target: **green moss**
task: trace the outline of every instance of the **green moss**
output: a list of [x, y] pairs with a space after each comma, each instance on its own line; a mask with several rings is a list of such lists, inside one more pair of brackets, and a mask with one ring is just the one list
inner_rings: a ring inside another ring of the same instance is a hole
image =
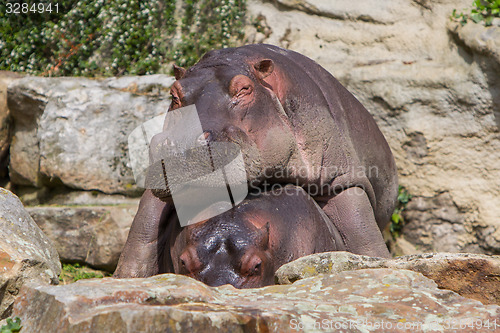
[[22, 328], [21, 324], [21, 320], [19, 317], [15, 317], [13, 321], [12, 318], [8, 318], [6, 319], [7, 325], [3, 325], [0, 329], [0, 333], [13, 333], [20, 332]]
[[500, 0], [474, 0], [472, 9], [468, 12], [464, 13], [459, 13], [454, 9], [451, 18], [458, 21], [464, 26], [470, 19], [475, 23], [479, 23], [484, 22], [485, 26], [489, 26], [492, 25], [492, 22], [495, 17], [500, 17]]
[[391, 218], [390, 231], [394, 239], [397, 238], [404, 225], [404, 219], [402, 213], [406, 207], [406, 206], [412, 197], [407, 190], [403, 186], [399, 186], [398, 193], [397, 201], [397, 205], [393, 213]]
[[[0, 69], [26, 72], [30, 74], [50, 76], [114, 76], [128, 74], [138, 75], [155, 73], [171, 66], [174, 61], [182, 66], [189, 66], [196, 62], [205, 52], [211, 49], [239, 45], [243, 36], [243, 21], [245, 14], [245, 0], [185, 0], [180, 4], [182, 16], [176, 19], [176, 0], [59, 0], [58, 13], [52, 4], [52, 12], [8, 14], [8, 4], [16, 1], [9, 0], [0, 4]], [[29, 6], [35, 3], [47, 5], [54, 2], [50, 0], [28, 0]]]
[[102, 278], [106, 276], [111, 276], [111, 274], [103, 271], [95, 270], [91, 268], [76, 263], [74, 264], [63, 264], [61, 273], [59, 277], [59, 281], [63, 284], [71, 283], [83, 279]]

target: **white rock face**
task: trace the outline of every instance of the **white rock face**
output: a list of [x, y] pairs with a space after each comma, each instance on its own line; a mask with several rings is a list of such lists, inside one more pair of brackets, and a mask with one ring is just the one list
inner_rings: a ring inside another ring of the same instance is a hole
[[136, 187], [129, 163], [127, 144], [128, 135], [138, 126], [148, 120], [166, 112], [170, 103], [168, 97], [168, 88], [173, 82], [173, 78], [162, 75], [114, 78], [103, 80], [94, 80], [82, 78], [54, 78], [28, 77], [15, 81], [9, 86], [8, 95], [9, 108], [15, 123], [13, 142], [11, 150], [10, 177], [14, 184], [34, 186], [63, 184], [74, 189], [97, 190], [107, 193], [137, 194], [141, 190]]
[[[312, 58], [328, 70], [358, 98], [373, 115], [392, 148], [398, 167], [400, 183], [420, 200], [407, 209], [409, 227], [402, 234], [423, 251], [459, 251], [500, 253], [500, 109], [500, 26], [486, 27], [469, 23], [462, 28], [450, 23], [450, 15], [454, 9], [470, 8], [471, 1], [386, 0], [381, 1], [278, 0], [274, 2], [250, 0], [248, 10], [254, 21], [247, 29], [248, 42], [265, 42], [289, 48]], [[426, 207], [432, 207], [432, 213], [425, 213]]]

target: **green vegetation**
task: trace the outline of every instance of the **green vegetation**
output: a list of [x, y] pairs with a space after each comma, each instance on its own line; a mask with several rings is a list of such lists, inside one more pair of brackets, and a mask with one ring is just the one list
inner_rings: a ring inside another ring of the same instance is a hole
[[[173, 62], [183, 66], [193, 65], [207, 50], [238, 45], [243, 37], [243, 20], [245, 16], [245, 0], [183, 0], [180, 6], [176, 6], [176, 0], [58, 0], [58, 13], [52, 4], [52, 12], [35, 13], [31, 12], [16, 14], [8, 13], [9, 4], [17, 1], [10, 0], [0, 3], [0, 69], [25, 72], [36, 75], [55, 76], [69, 75], [76, 76], [115, 76], [127, 74], [138, 75], [169, 71]], [[53, 0], [27, 0], [29, 9], [34, 3], [47, 5]], [[180, 16], [177, 20], [175, 14]]]
[[60, 282], [63, 284], [68, 284], [83, 279], [102, 278], [106, 276], [111, 276], [111, 274], [107, 272], [92, 269], [88, 267], [76, 263], [74, 264], [63, 264], [62, 271], [59, 277]]
[[239, 41], [243, 39], [243, 22], [246, 9], [245, 0], [207, 0], [203, 1], [195, 0], [185, 0], [185, 14], [182, 20], [182, 25], [181, 29], [182, 33], [181, 41], [176, 47], [173, 58], [177, 65], [182, 66], [189, 66], [195, 63], [203, 54], [212, 49], [218, 49], [237, 45]]
[[452, 19], [458, 20], [462, 25], [465, 25], [469, 19], [476, 23], [484, 22], [485, 26], [489, 26], [492, 25], [492, 22], [495, 17], [500, 17], [500, 0], [473, 0], [473, 7], [469, 13], [458, 13], [455, 9], [452, 14]]
[[20, 332], [21, 328], [22, 328], [21, 324], [21, 320], [19, 317], [15, 317], [13, 321], [11, 318], [7, 318], [6, 321], [7, 321], [7, 325], [3, 325], [0, 329], [0, 333], [13, 333]]
[[397, 238], [404, 225], [404, 221], [402, 213], [406, 207], [407, 203], [411, 200], [411, 196], [408, 192], [403, 186], [399, 186], [398, 193], [397, 201], [397, 205], [392, 215], [391, 220], [390, 231], [394, 239]]

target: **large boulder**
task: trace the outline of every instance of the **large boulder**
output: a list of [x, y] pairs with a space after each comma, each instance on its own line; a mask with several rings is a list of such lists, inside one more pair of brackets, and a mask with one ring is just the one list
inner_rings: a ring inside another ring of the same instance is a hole
[[125, 242], [139, 203], [139, 198], [133, 198], [118, 194], [112, 195], [105, 194], [98, 191], [73, 191], [66, 188], [43, 188], [39, 189], [28, 187], [18, 187], [17, 192], [26, 209], [37, 224], [52, 242], [58, 252], [62, 262], [78, 263], [113, 272]]
[[371, 112], [388, 141], [395, 156], [400, 182], [414, 197], [416, 203], [408, 206], [405, 215], [408, 226], [401, 232], [408, 241], [424, 252], [459, 252], [500, 253], [500, 135], [500, 115], [499, 26], [488, 27], [470, 22], [463, 27], [449, 21], [453, 10], [470, 10], [471, 0], [428, 1], [424, 0], [407, 1], [401, 0], [374, 1], [278, 0], [274, 1], [248, 0], [248, 11], [253, 23], [246, 28], [249, 42], [264, 42], [287, 47], [311, 57], [337, 77]]
[[61, 266], [57, 252], [48, 239], [32, 219], [16, 196], [7, 190], [0, 188], [0, 319], [7, 317], [11, 314], [13, 302], [18, 293], [21, 286], [27, 282], [42, 284], [58, 284], [58, 276], [61, 270]]
[[10, 134], [11, 121], [9, 111], [7, 107], [7, 88], [9, 84], [13, 81], [22, 77], [22, 75], [18, 73], [6, 71], [0, 71], [0, 178], [7, 176], [7, 168], [9, 160]]
[[141, 190], [136, 187], [128, 155], [128, 135], [138, 126], [148, 120], [165, 113], [169, 107], [168, 89], [173, 81], [172, 77], [161, 75], [114, 78], [99, 80], [80, 78], [53, 78], [27, 77], [12, 83], [8, 90], [8, 105], [14, 121], [14, 130], [11, 150], [10, 177], [13, 184], [41, 187], [45, 185], [64, 185], [73, 189], [98, 190], [107, 193], [122, 193], [132, 195], [140, 194]]
[[31, 332], [55, 331], [60, 332], [212, 332], [307, 332], [330, 331], [371, 332], [443, 331], [451, 325], [471, 325], [477, 323], [493, 325], [500, 315], [500, 307], [496, 305], [484, 305], [477, 301], [465, 298], [451, 291], [438, 289], [435, 283], [418, 273], [406, 270], [380, 269], [367, 269], [313, 277], [288, 285], [239, 290], [229, 285], [213, 288], [185, 276], [166, 274], [143, 279], [112, 279], [79, 281], [73, 284], [57, 287], [30, 285], [25, 287], [14, 305], [13, 315], [21, 318], [24, 330]]
[[320, 274], [328, 274], [370, 268], [386, 268], [412, 270], [420, 273], [436, 282], [438, 287], [455, 291], [465, 297], [475, 299], [487, 304], [500, 304], [500, 284], [498, 280], [500, 273], [500, 256], [492, 256], [476, 254], [450, 253], [422, 254], [398, 257], [393, 259], [375, 258], [344, 252], [327, 252], [303, 257], [281, 266], [275, 274], [278, 284], [288, 284], [306, 278]]
[[117, 265], [119, 257], [127, 238], [129, 230], [137, 209], [137, 205], [118, 205], [114, 206], [73, 206], [57, 207], [49, 206], [27, 207], [27, 210], [37, 224], [51, 241], [57, 250], [62, 262], [74, 262], [83, 263], [96, 268], [113, 272]]

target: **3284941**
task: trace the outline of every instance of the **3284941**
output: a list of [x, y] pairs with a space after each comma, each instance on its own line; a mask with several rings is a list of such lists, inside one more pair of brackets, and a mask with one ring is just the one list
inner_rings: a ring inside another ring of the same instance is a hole
[[59, 13], [59, 4], [57, 3], [54, 4], [50, 3], [6, 3], [6, 14], [15, 14], [44, 13], [53, 13], [51, 12]]

